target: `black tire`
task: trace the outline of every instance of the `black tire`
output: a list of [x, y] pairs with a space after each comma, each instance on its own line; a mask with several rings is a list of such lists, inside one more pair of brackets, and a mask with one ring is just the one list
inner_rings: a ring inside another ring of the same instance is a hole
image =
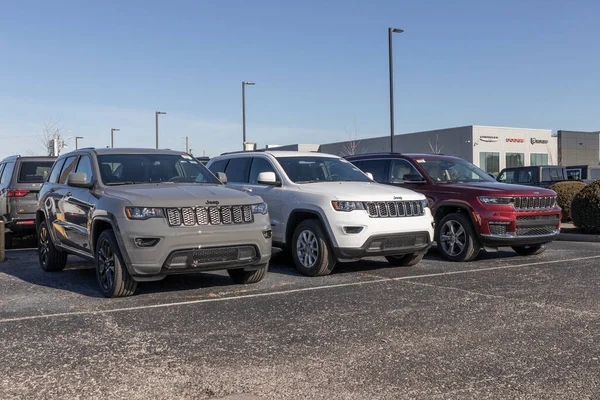
[[[325, 233], [318, 220], [309, 219], [302, 222], [295, 229], [290, 249], [296, 269], [302, 274], [308, 276], [323, 276], [331, 273], [336, 264], [337, 260], [330, 247]], [[302, 261], [299, 257], [303, 257]]]
[[547, 249], [545, 245], [527, 245], [525, 246], [512, 246], [512, 249], [517, 253], [522, 256], [532, 256], [541, 254], [547, 250], [545, 249]]
[[54, 245], [50, 236], [50, 233], [46, 221], [42, 221], [38, 229], [38, 257], [42, 270], [49, 272], [55, 272], [62, 271], [66, 266], [68, 254], [57, 249]]
[[243, 269], [227, 269], [228, 273], [232, 280], [237, 284], [251, 284], [259, 282], [266, 276], [268, 269], [269, 263], [261, 265], [259, 269], [250, 271], [246, 271]]
[[[482, 248], [479, 243], [470, 219], [465, 215], [461, 213], [453, 213], [446, 216], [438, 223], [436, 223], [436, 236], [437, 247], [441, 254], [448, 260], [456, 262], [470, 261], [476, 258]], [[454, 236], [452, 236], [451, 226], [454, 231]]]
[[394, 266], [401, 266], [408, 267], [417, 265], [421, 262], [426, 252], [415, 252], [417, 253], [412, 253], [404, 255], [398, 256], [387, 256], [385, 257], [390, 264]]
[[110, 298], [130, 296], [134, 294], [138, 283], [133, 279], [129, 273], [121, 255], [114, 233], [110, 228], [101, 233], [97, 241], [95, 249], [95, 253], [96, 275], [102, 294], [106, 297]]
[[8, 232], [6, 233], [5, 234], [4, 241], [5, 249], [12, 249], [14, 245], [13, 241], [14, 237], [12, 233]]

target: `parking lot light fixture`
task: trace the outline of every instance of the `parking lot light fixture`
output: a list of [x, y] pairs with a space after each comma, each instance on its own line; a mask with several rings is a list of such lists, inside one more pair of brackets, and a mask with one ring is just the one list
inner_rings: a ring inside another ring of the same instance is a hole
[[120, 131], [120, 129], [116, 128], [111, 128], [111, 148], [114, 148], [114, 132], [116, 131]]
[[393, 94], [394, 96], [393, 75], [393, 57], [392, 34], [395, 33], [401, 33], [405, 30], [394, 28], [388, 28], [389, 67], [389, 72], [390, 106], [390, 152], [394, 153], [394, 130], [395, 132], [394, 123], [394, 101]]
[[158, 121], [158, 116], [162, 114], [162, 115], [166, 115], [167, 113], [168, 112], [156, 111], [155, 116], [156, 137], [156, 149], [160, 148], [159, 147], [159, 138]]
[[242, 84], [242, 104], [243, 124], [243, 150], [246, 150], [246, 121], [245, 102], [245, 86], [248, 85], [256, 85], [254, 84], [256, 83], [252, 82], [243, 81]]
[[78, 141], [79, 139], [83, 139], [85, 137], [77, 136], [75, 137], [75, 141], [76, 151], [78, 148]]

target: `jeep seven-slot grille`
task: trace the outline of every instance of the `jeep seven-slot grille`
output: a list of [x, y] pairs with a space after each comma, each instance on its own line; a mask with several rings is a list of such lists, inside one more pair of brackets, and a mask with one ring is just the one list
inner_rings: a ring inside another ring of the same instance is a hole
[[250, 205], [242, 206], [222, 206], [198, 207], [166, 208], [167, 219], [170, 226], [182, 226], [234, 224], [238, 224], [253, 223], [253, 217], [252, 210]]
[[530, 197], [515, 197], [514, 206], [515, 210], [531, 210], [550, 209], [554, 207], [556, 200], [556, 196], [548, 196], [538, 197], [532, 196]]
[[374, 218], [401, 217], [420, 216], [425, 215], [425, 210], [422, 201], [396, 201], [394, 202], [365, 202], [364, 206], [368, 213], [369, 217]]

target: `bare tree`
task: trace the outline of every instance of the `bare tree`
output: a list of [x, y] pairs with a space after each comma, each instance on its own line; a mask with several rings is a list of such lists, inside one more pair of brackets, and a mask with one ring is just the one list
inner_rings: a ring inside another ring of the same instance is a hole
[[361, 142], [362, 141], [358, 140], [359, 132], [357, 128], [356, 121], [354, 121], [354, 132], [349, 131], [346, 129], [350, 140], [343, 146], [341, 151], [339, 155], [343, 157], [355, 155], [362, 153], [360, 146]]
[[432, 153], [435, 154], [441, 154], [442, 150], [443, 150], [444, 146], [441, 146], [440, 148], [439, 141], [439, 134], [436, 134], [436, 136], [435, 145], [432, 144], [430, 139], [428, 139], [428, 143]]
[[64, 139], [61, 133], [61, 126], [59, 121], [54, 122], [44, 122], [44, 129], [42, 133], [38, 135], [38, 139], [43, 147], [46, 154], [50, 156], [58, 156], [63, 148], [66, 148], [65, 144]]

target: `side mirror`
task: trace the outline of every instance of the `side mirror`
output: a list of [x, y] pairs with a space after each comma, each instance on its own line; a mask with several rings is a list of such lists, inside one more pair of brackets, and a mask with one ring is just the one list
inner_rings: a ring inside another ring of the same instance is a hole
[[91, 188], [93, 187], [93, 183], [89, 181], [86, 173], [80, 172], [82, 173], [72, 173], [68, 176], [67, 180], [67, 184], [68, 186], [84, 188]]
[[226, 184], [227, 182], [227, 177], [225, 173], [223, 172], [217, 172], [216, 175], [217, 178], [221, 183]]
[[259, 184], [272, 185], [277, 185], [278, 183], [276, 175], [274, 172], [268, 171], [270, 172], [263, 172], [259, 173], [257, 180]]
[[365, 172], [365, 174], [369, 179], [374, 180], [374, 178], [372, 174], [373, 173], [367, 172]]
[[418, 174], [407, 174], [403, 176], [403, 180], [408, 183], [419, 183], [423, 184], [427, 182]]

